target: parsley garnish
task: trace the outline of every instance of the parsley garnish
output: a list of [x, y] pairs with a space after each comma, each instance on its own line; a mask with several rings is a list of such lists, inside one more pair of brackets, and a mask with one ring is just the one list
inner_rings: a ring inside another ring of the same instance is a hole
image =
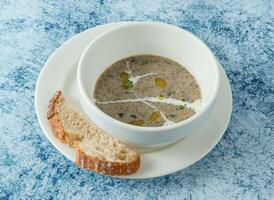
[[134, 85], [132, 81], [131, 80], [127, 80], [123, 82], [123, 85], [125, 89], [129, 89], [134, 87]]
[[147, 60], [143, 60], [141, 64], [144, 65], [149, 63], [149, 61]]
[[178, 106], [180, 110], [184, 109], [186, 107], [184, 105], [180, 105]]

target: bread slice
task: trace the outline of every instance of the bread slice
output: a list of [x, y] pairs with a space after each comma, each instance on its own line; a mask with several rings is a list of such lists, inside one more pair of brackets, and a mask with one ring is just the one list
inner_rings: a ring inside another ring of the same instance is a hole
[[76, 164], [83, 168], [95, 171], [107, 175], [119, 176], [122, 175], [128, 175], [136, 172], [140, 165], [140, 155], [123, 143], [112, 137], [92, 123], [84, 118], [79, 112], [74, 109], [70, 103], [66, 101], [61, 91], [57, 91], [50, 101], [47, 115], [50, 126], [51, 125], [53, 133], [61, 142], [67, 144], [72, 147], [76, 148]]

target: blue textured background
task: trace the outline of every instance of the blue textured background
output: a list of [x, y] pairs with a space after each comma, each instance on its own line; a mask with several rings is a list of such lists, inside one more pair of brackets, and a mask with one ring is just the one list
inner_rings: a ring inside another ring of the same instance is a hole
[[[0, 5], [0, 199], [68, 199], [143, 199], [248, 199], [274, 199], [274, 61], [274, 9], [274, 1], [230, 1], [198, 1], [190, 0], [184, 1], [148, 0], [110, 1], [79, 1], [19, 0], [15, 1], [1, 0]], [[130, 181], [106, 177], [78, 169], [73, 163], [64, 158], [50, 143], [41, 131], [36, 116], [33, 102], [35, 85], [39, 73], [48, 56], [65, 41], [74, 35], [84, 30], [97, 25], [122, 20], [148, 20], [165, 22], [182, 27], [192, 32], [206, 42], [216, 55], [224, 67], [231, 82], [234, 103], [231, 122], [228, 129], [219, 144], [204, 158], [194, 165], [180, 172], [167, 176], [150, 180]]]

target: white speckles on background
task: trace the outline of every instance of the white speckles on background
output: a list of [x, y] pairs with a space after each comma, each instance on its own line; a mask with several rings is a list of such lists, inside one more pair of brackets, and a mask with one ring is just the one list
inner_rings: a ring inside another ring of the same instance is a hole
[[[274, 198], [274, 98], [273, 73], [274, 55], [273, 51], [274, 41], [274, 18], [273, 13], [274, 1], [269, 0], [261, 1], [257, 0], [231, 1], [227, 0], [217, 1], [173, 0], [169, 1], [163, 0], [148, 1], [144, 0], [112, 1], [108, 0], [86, 1], [56, 1], [42, 0], [30, 1], [20, 0], [16, 1], [2, 0], [0, 4], [0, 199], [173, 199], [209, 199], [213, 200], [226, 199], [264, 199], [269, 200]], [[182, 27], [192, 32], [207, 43], [223, 65], [230, 80], [233, 92], [233, 112], [231, 122], [228, 129], [219, 144], [203, 159], [187, 169], [165, 177], [147, 180], [123, 180], [106, 177], [80, 169], [66, 159], [51, 145], [42, 132], [37, 121], [33, 102], [35, 85], [39, 73], [48, 56], [62, 43], [77, 33], [97, 25], [122, 20], [144, 20], [165, 22]]]

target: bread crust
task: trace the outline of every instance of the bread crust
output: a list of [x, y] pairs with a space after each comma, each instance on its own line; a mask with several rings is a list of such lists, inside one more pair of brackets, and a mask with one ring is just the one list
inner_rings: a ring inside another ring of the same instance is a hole
[[76, 163], [79, 167], [97, 172], [103, 174], [113, 176], [118, 176], [129, 175], [134, 173], [139, 169], [140, 165], [140, 155], [136, 153], [136, 157], [130, 162], [112, 162], [101, 160], [96, 157], [88, 155], [77, 145], [76, 150]]
[[50, 101], [48, 108], [47, 117], [53, 133], [56, 138], [61, 142], [70, 146], [76, 148], [76, 163], [79, 167], [97, 172], [103, 174], [112, 176], [116, 176], [129, 175], [135, 173], [139, 169], [140, 165], [140, 155], [136, 153], [135, 158], [130, 162], [111, 162], [103, 160], [98, 159], [98, 157], [91, 156], [86, 154], [80, 147], [79, 142], [80, 142], [79, 138], [72, 137], [68, 136], [71, 135], [67, 133], [61, 120], [59, 117], [57, 108], [58, 104], [63, 98], [61, 91], [57, 91]]
[[53, 117], [53, 116], [57, 114], [56, 104], [60, 97], [62, 92], [60, 90], [56, 91], [56, 92], [49, 102], [47, 114], [47, 118], [49, 119]]
[[57, 91], [50, 101], [49, 104], [48, 108], [47, 117], [53, 133], [56, 138], [60, 140], [59, 141], [70, 146], [71, 147], [75, 147], [78, 140], [77, 138], [69, 137], [69, 135], [66, 131], [61, 120], [60, 120], [57, 109], [57, 105], [59, 101], [60, 101], [62, 96], [62, 92], [61, 91]]

